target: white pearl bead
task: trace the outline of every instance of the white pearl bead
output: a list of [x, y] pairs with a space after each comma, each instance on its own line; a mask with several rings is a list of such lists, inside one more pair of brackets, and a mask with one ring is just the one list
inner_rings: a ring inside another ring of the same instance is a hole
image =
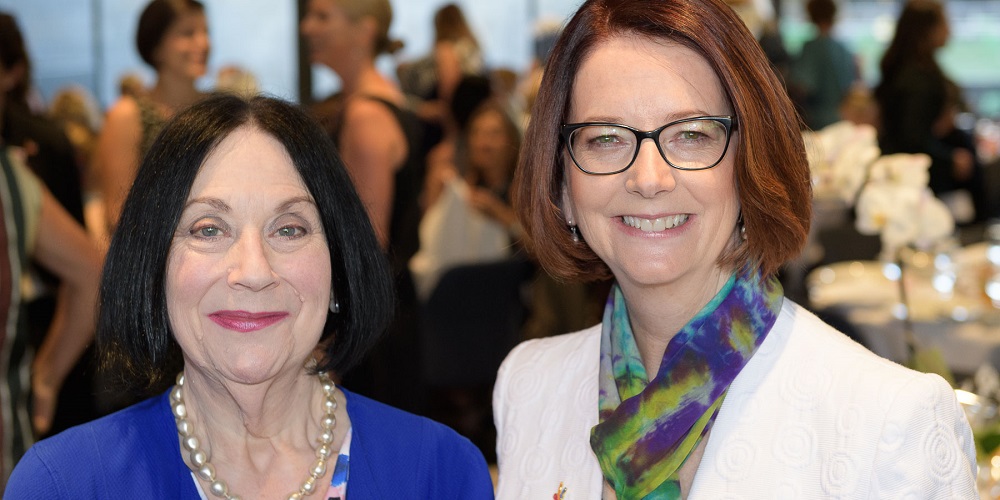
[[332, 431], [323, 431], [317, 439], [320, 444], [327, 444], [327, 445], [331, 444], [334, 438], [334, 435]]
[[174, 386], [171, 392], [171, 400], [175, 402], [179, 402], [183, 400], [182, 389], [178, 386]]
[[329, 415], [321, 419], [320, 423], [322, 428], [326, 430], [332, 429], [336, 424], [336, 419], [333, 415]]
[[330, 456], [331, 451], [330, 447], [326, 445], [323, 445], [316, 449], [316, 453], [317, 457], [324, 460]]
[[200, 442], [196, 436], [188, 436], [182, 441], [185, 448], [190, 451], [194, 451], [200, 449]]
[[185, 378], [183, 370], [182, 372], [181, 372], [177, 375], [176, 380], [176, 385], [179, 386], [183, 386], [185, 381]]
[[187, 419], [177, 419], [177, 429], [179, 434], [183, 437], [189, 437], [193, 429], [191, 425]]
[[295, 492], [295, 493], [290, 494], [288, 498], [290, 500], [301, 500], [302, 496], [299, 492]]
[[197, 467], [202, 467], [208, 463], [208, 456], [204, 451], [199, 449], [200, 450], [193, 450], [190, 454], [190, 459], [192, 463]]
[[220, 480], [216, 480], [211, 483], [210, 490], [212, 494], [216, 496], [223, 497], [227, 496], [228, 492], [228, 488], [226, 484]]
[[302, 486], [300, 492], [306, 495], [312, 494], [315, 490], [315, 478], [311, 477], [305, 481]]
[[197, 472], [198, 476], [207, 481], [212, 482], [216, 481], [216, 473], [213, 465], [209, 463], [205, 463], [200, 466]]
[[182, 419], [187, 417], [187, 413], [185, 405], [181, 402], [179, 402], [173, 406], [173, 411], [175, 418], [179, 418]]
[[320, 477], [324, 475], [326, 471], [327, 466], [325, 460], [317, 460], [317, 461], [311, 471], [311, 475], [314, 477]]

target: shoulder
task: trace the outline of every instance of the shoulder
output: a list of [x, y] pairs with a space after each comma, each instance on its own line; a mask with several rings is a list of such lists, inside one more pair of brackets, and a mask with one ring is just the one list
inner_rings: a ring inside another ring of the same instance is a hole
[[[557, 390], [574, 392], [573, 398], [589, 401], [585, 388], [595, 384], [599, 366], [601, 325], [599, 324], [578, 332], [530, 340], [521, 343], [508, 354], [499, 369], [494, 390], [494, 406], [497, 413], [502, 414], [509, 408], [532, 407], [539, 404]], [[579, 389], [574, 391], [569, 388]]]
[[[472, 492], [471, 498], [486, 498], [486, 491], [492, 498], [492, 483], [483, 454], [467, 439], [448, 427], [426, 418], [403, 411], [342, 389], [347, 399], [347, 410], [352, 424], [351, 463], [352, 490], [371, 492], [375, 498], [386, 498], [390, 491], [416, 493], [425, 498], [453, 497], [463, 490]], [[394, 490], [381, 490], [388, 484], [394, 484]]]
[[173, 429], [173, 420], [164, 394], [144, 401], [118, 412], [70, 429], [35, 444], [18, 464], [12, 473], [7, 492], [14, 498], [38, 498], [11, 493], [38, 489], [53, 492], [49, 498], [121, 498], [126, 491], [175, 491], [185, 485], [177, 480], [186, 476], [186, 468], [180, 458], [178, 441]]
[[369, 131], [376, 137], [391, 139], [393, 135], [386, 132], [393, 132], [397, 134], [402, 134], [403, 128], [400, 117], [399, 107], [391, 101], [379, 97], [363, 96], [357, 96], [348, 99], [345, 103], [343, 115], [343, 128], [341, 133], [347, 133]]
[[504, 366], [521, 365], [538, 361], [554, 361], [565, 356], [592, 353], [599, 355], [601, 323], [577, 332], [529, 340], [521, 343], [508, 354], [504, 362]]
[[133, 121], [138, 122], [141, 114], [141, 106], [137, 100], [128, 96], [124, 96], [118, 100], [108, 109], [106, 119], [108, 121], [120, 122], [127, 121]]
[[[806, 309], [786, 298], [778, 319], [765, 344], [774, 336], [774, 344], [784, 344], [782, 354], [776, 368], [813, 374], [823, 380], [828, 380], [832, 384], [849, 384], [864, 381], [863, 387], [857, 387], [852, 393], [869, 390], [874, 394], [879, 393], [910, 382], [925, 375], [878, 356], [853, 340]], [[762, 346], [765, 358], [768, 351]]]
[[919, 373], [874, 355], [805, 309], [786, 299], [777, 321], [757, 352], [732, 384], [714, 425], [694, 488], [704, 498], [716, 498], [738, 491], [774, 491], [775, 485], [799, 498], [828, 495], [874, 498], [903, 498], [914, 484], [919, 497], [961, 498], [974, 487], [974, 445], [969, 427], [949, 385], [937, 375]]

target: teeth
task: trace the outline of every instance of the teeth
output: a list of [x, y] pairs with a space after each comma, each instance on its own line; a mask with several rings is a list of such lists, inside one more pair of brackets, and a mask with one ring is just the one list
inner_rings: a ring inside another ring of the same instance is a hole
[[645, 232], [657, 232], [676, 227], [682, 224], [688, 220], [688, 215], [684, 214], [679, 214], [660, 218], [653, 220], [629, 216], [623, 216], [622, 221], [627, 225]]

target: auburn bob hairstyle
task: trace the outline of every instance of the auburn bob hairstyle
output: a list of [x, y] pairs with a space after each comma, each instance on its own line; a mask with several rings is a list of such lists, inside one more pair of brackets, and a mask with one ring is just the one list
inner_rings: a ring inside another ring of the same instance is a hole
[[736, 268], [747, 266], [761, 270], [766, 277], [774, 274], [783, 264], [798, 255], [806, 241], [811, 217], [811, 185], [808, 165], [797, 113], [759, 44], [735, 12], [722, 0], [591, 0], [584, 3], [562, 31], [549, 58], [524, 140], [512, 195], [530, 245], [543, 266], [556, 278], [573, 281], [601, 280], [611, 277], [610, 269], [584, 242], [574, 243], [561, 209], [564, 170], [571, 162], [560, 137], [560, 127], [567, 119], [575, 77], [583, 61], [597, 46], [615, 37], [635, 36], [682, 45], [702, 55], [714, 71], [739, 122], [737, 147], [726, 152], [735, 155], [736, 186], [748, 240], [742, 243], [734, 236], [734, 244], [721, 255], [719, 263]]

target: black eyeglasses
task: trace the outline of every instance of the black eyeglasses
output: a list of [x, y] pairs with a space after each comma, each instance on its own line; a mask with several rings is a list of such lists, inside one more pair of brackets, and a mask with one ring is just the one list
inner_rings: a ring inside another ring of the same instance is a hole
[[654, 141], [661, 156], [671, 167], [681, 170], [704, 170], [716, 166], [726, 154], [732, 133], [738, 126], [734, 116], [702, 116], [677, 120], [650, 131], [643, 131], [618, 123], [591, 122], [564, 124], [561, 128], [561, 135], [576, 166], [585, 173], [596, 175], [608, 175], [620, 173], [631, 167], [637, 157], [641, 141], [648, 138]]

